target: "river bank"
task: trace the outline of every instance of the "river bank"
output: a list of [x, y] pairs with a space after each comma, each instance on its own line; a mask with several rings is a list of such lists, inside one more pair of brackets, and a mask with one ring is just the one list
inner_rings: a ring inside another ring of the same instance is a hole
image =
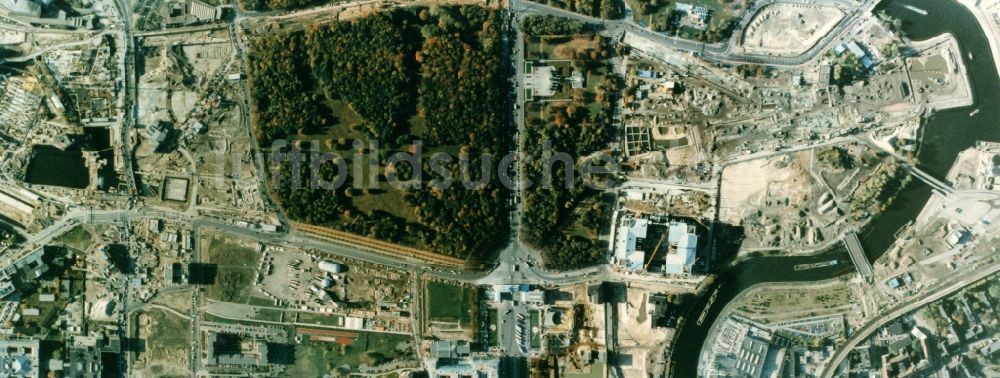
[[[778, 283], [770, 282], [753, 285], [745, 289], [726, 304], [722, 309], [718, 317], [709, 330], [706, 336], [706, 340], [715, 340], [718, 335], [719, 330], [724, 320], [737, 314], [735, 307], [750, 296], [764, 290], [803, 289], [805, 288], [819, 290], [826, 288], [834, 287], [838, 285], [849, 285], [850, 281], [845, 278], [847, 276], [840, 276], [824, 280], [808, 282], [784, 283]], [[712, 348], [713, 344], [704, 342], [699, 353], [698, 370], [700, 376], [710, 368], [710, 364], [713, 359], [713, 353]]]
[[1000, 75], [1000, 41], [1000, 25], [996, 22], [991, 22], [988, 14], [1000, 15], [1000, 0], [955, 0], [969, 11], [977, 21], [983, 30], [992, 52], [992, 58], [996, 67], [998, 75]]
[[[987, 25], [965, 7], [948, 1], [932, 0], [889, 0], [878, 5], [893, 17], [903, 20], [903, 31], [911, 38], [917, 40], [929, 39], [947, 33], [953, 34], [962, 50], [971, 53], [972, 59], [964, 52], [958, 59], [963, 60], [972, 89], [974, 100], [980, 111], [972, 115], [972, 107], [957, 108], [936, 112], [926, 117], [921, 128], [922, 140], [918, 154], [919, 168], [937, 177], [944, 177], [961, 151], [973, 146], [979, 141], [1000, 141], [1000, 128], [996, 127], [995, 121], [1000, 118], [1000, 88], [1000, 69], [996, 33], [989, 29], [969, 28], [971, 24]], [[699, 358], [712, 326], [720, 317], [724, 308], [741, 293], [757, 284], [777, 282], [817, 282], [855, 273], [854, 266], [846, 264], [821, 269], [795, 272], [792, 267], [797, 264], [820, 262], [824, 260], [847, 258], [846, 252], [838, 248], [833, 251], [810, 257], [758, 257], [749, 259], [723, 270], [714, 284], [709, 286], [704, 292], [711, 293], [718, 290], [715, 300], [708, 307], [708, 295], [699, 297], [694, 305], [696, 317], [699, 311], [705, 315], [703, 323], [687, 322], [678, 331], [678, 337], [673, 349], [674, 376], [689, 377], [697, 376]], [[871, 261], [882, 257], [894, 243], [896, 231], [916, 218], [931, 197], [931, 187], [918, 180], [913, 180], [895, 199], [896, 204], [872, 220], [861, 241]], [[911, 5], [927, 11], [932, 17], [909, 10], [903, 5]]]
[[[841, 243], [824, 252], [807, 256], [789, 256], [755, 257], [726, 268], [720, 272], [714, 282], [706, 287], [703, 293], [709, 293], [699, 297], [692, 307], [696, 309], [691, 319], [683, 324], [679, 330], [673, 349], [672, 361], [684, 361], [675, 365], [674, 376], [693, 377], [697, 375], [701, 352], [710, 330], [726, 306], [747, 289], [759, 284], [793, 284], [803, 282], [814, 282], [838, 278], [856, 271], [851, 263], [842, 263], [805, 270], [795, 270], [796, 265], [819, 264], [833, 260], [848, 262], [850, 258]], [[694, 320], [703, 315], [701, 323]]]
[[[920, 126], [920, 140], [917, 158], [919, 168], [936, 177], [942, 178], [946, 176], [960, 152], [975, 145], [979, 141], [1000, 141], [1000, 128], [995, 127], [993, 120], [1000, 119], [1000, 108], [992, 105], [1000, 102], [1000, 70], [993, 57], [997, 52], [992, 49], [984, 29], [970, 28], [969, 25], [978, 24], [966, 7], [946, 1], [932, 0], [892, 0], [880, 3], [877, 10], [884, 11], [892, 17], [903, 21], [902, 32], [911, 40], [929, 40], [944, 34], [952, 34], [963, 52], [959, 58], [966, 69], [974, 100], [971, 106], [941, 110], [925, 115]], [[896, 203], [901, 205], [890, 208], [876, 219], [862, 236], [862, 243], [869, 256], [873, 261], [887, 251], [895, 241], [894, 234], [902, 227], [915, 219], [931, 196], [931, 187], [915, 181], [902, 190]], [[912, 11], [907, 6], [915, 7], [926, 11], [927, 15]]]
[[[908, 60], [915, 60], [923, 64], [931, 57], [941, 56], [945, 61], [946, 67], [946, 80], [952, 81], [954, 88], [949, 92], [942, 93], [930, 92], [927, 96], [924, 111], [927, 115], [944, 110], [974, 105], [975, 101], [969, 76], [962, 57], [963, 53], [955, 36], [949, 32], [929, 39], [909, 42], [911, 46], [920, 53], [919, 57], [908, 58]], [[907, 70], [911, 88], [916, 88], [909, 72], [911, 68], [908, 64]]]

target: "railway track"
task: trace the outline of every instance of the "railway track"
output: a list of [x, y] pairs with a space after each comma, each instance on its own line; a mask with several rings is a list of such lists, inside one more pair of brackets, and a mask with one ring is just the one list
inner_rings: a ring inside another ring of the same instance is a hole
[[407, 258], [427, 263], [448, 267], [461, 268], [465, 266], [465, 261], [456, 257], [446, 256], [414, 248], [360, 236], [326, 227], [293, 222], [291, 227], [304, 235], [337, 243], [361, 248], [397, 258]]

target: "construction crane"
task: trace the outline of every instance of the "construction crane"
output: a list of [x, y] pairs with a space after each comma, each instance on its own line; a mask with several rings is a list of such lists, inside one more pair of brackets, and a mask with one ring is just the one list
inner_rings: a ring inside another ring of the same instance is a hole
[[653, 249], [649, 256], [649, 258], [644, 268], [644, 271], [648, 271], [649, 267], [651, 264], [653, 260], [653, 258], [665, 239], [667, 235], [667, 233], [662, 233], [661, 236], [656, 245]]

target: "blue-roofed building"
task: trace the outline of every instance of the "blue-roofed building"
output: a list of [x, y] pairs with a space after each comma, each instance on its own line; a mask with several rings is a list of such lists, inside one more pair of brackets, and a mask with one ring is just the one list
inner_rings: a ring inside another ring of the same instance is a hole
[[893, 278], [887, 281], [887, 286], [892, 289], [895, 289], [900, 287], [901, 285], [898, 279], [897, 278]]
[[865, 56], [861, 58], [861, 62], [863, 66], [867, 69], [869, 69], [874, 66], [874, 62], [875, 63], [873, 59], [867, 56]]
[[874, 65], [875, 61], [868, 53], [862, 45], [855, 41], [851, 41], [851, 42], [847, 44], [847, 48], [861, 61], [865, 68], [870, 68]]
[[432, 342], [430, 349], [430, 356], [437, 358], [461, 358], [470, 355], [471, 351], [469, 343], [463, 340], [437, 340]]
[[654, 79], [658, 78], [658, 74], [656, 71], [639, 69], [638, 71], [637, 69], [637, 76], [641, 78], [650, 79]]

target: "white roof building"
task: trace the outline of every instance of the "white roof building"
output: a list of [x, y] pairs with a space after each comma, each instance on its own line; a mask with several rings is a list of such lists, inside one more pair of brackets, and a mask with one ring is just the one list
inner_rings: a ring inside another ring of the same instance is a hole
[[189, 14], [198, 20], [211, 20], [218, 19], [220, 15], [219, 9], [204, 2], [196, 0], [190, 1]]
[[967, 241], [968, 232], [965, 228], [958, 226], [948, 234], [946, 238], [946, 242], [950, 248], [960, 244], [964, 244], [965, 241]]
[[15, 45], [23, 43], [26, 41], [26, 33], [18, 31], [4, 30], [0, 32], [0, 45]]
[[34, 207], [33, 205], [17, 197], [8, 194], [0, 190], [0, 203], [8, 206], [17, 211], [29, 216], [33, 213]]
[[344, 318], [344, 328], [355, 330], [361, 330], [365, 328], [365, 319], [360, 317], [348, 316]]
[[627, 217], [623, 217], [619, 223], [614, 242], [615, 260], [618, 265], [624, 266], [626, 270], [634, 271], [643, 269], [645, 260], [645, 252], [639, 249], [638, 245], [642, 239], [646, 238], [647, 231], [649, 223], [649, 219]]
[[29, 0], [0, 0], [0, 15], [9, 16], [7, 15], [20, 16], [24, 16], [39, 17], [41, 13], [41, 5]]
[[672, 274], [690, 274], [695, 261], [698, 237], [696, 235], [694, 226], [680, 221], [674, 221], [670, 223], [668, 231], [668, 249], [666, 257], [665, 273]]
[[39, 348], [40, 342], [37, 340], [2, 340], [0, 343], [0, 376], [7, 377], [39, 377]]
[[337, 274], [345, 272], [348, 268], [344, 265], [327, 260], [323, 260], [318, 265], [319, 269], [330, 273]]
[[515, 301], [532, 304], [543, 304], [545, 300], [545, 294], [544, 290], [532, 289], [531, 285], [521, 284], [519, 285], [496, 285], [492, 286], [490, 294], [491, 300], [498, 303], [507, 300]]

